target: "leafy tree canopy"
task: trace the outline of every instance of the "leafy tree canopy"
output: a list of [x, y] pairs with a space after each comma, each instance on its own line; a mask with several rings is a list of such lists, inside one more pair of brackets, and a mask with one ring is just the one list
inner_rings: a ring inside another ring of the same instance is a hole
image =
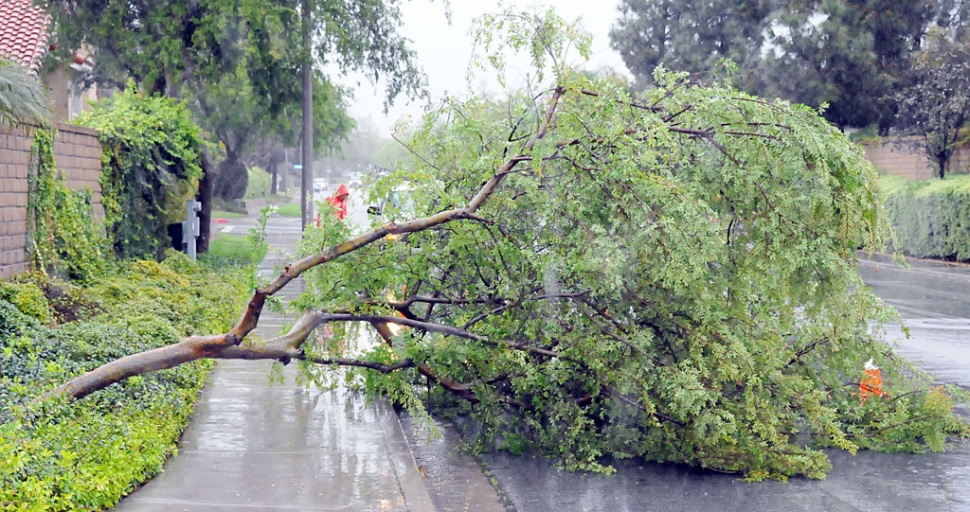
[[690, 72], [700, 72], [712, 70], [719, 58], [728, 58], [738, 62], [747, 62], [759, 56], [757, 49], [762, 47], [770, 15], [779, 0], [759, 0], [699, 2], [686, 0], [622, 0], [619, 7], [621, 15], [610, 34], [612, 45], [621, 55], [627, 65], [644, 86], [650, 83], [654, 68], [661, 64], [668, 69]]
[[941, 30], [934, 30], [929, 34], [927, 47], [915, 56], [913, 66], [909, 73], [910, 85], [895, 96], [900, 105], [898, 117], [903, 121], [901, 133], [917, 137], [915, 142], [909, 142], [934, 163], [939, 178], [943, 179], [954, 151], [965, 138], [964, 129], [970, 120], [970, 48], [964, 35], [962, 41], [957, 35]]
[[[202, 247], [207, 243], [212, 188], [225, 198], [239, 198], [245, 189], [244, 151], [250, 151], [258, 137], [262, 141], [292, 138], [292, 120], [299, 109], [301, 93], [300, 70], [307, 57], [301, 41], [301, 0], [168, 0], [159, 2], [104, 0], [49, 0], [43, 3], [54, 18], [54, 39], [64, 53], [86, 47], [98, 64], [91, 80], [118, 85], [130, 77], [150, 92], [194, 99], [211, 107], [197, 111], [198, 121], [219, 138], [226, 151], [227, 161], [219, 168], [223, 179], [205, 157], [205, 177], [200, 183]], [[399, 0], [366, 0], [347, 2], [310, 1], [313, 40], [312, 54], [314, 65], [333, 63], [341, 72], [364, 71], [386, 84], [387, 104], [402, 94], [420, 96], [424, 80], [413, 65], [413, 55], [396, 29], [400, 22]], [[313, 96], [321, 115], [315, 117], [321, 136], [313, 139], [335, 144], [350, 126], [344, 110], [344, 92], [319, 78], [323, 94]], [[238, 93], [227, 100], [226, 93]]]
[[935, 18], [931, 2], [922, 0], [840, 0], [842, 1], [793, 2], [792, 7], [777, 19], [772, 41], [780, 51], [768, 52], [763, 66], [768, 90], [791, 100], [816, 106], [829, 103], [824, 116], [841, 128], [877, 124], [885, 135], [893, 122], [896, 106], [892, 94], [909, 65], [910, 52], [920, 46], [923, 35]]
[[[604, 457], [641, 457], [741, 473], [752, 479], [798, 475], [822, 478], [829, 466], [823, 446], [896, 450], [943, 449], [946, 434], [968, 432], [951, 413], [953, 398], [897, 356], [871, 326], [893, 316], [863, 284], [856, 271], [856, 247], [882, 248], [887, 227], [878, 197], [875, 172], [857, 147], [810, 108], [750, 96], [723, 84], [692, 85], [684, 75], [657, 71], [655, 86], [636, 96], [609, 80], [596, 80], [570, 70], [567, 47], [588, 53], [589, 39], [551, 13], [539, 15], [515, 13], [485, 17], [479, 35], [500, 76], [503, 48], [526, 52], [537, 66], [532, 91], [501, 102], [481, 97], [450, 101], [424, 118], [409, 141], [415, 162], [374, 188], [382, 197], [405, 181], [411, 184], [412, 200], [400, 202], [399, 219], [359, 234], [330, 215], [322, 228], [309, 230], [300, 247], [304, 256], [255, 291], [245, 314], [229, 333], [188, 338], [177, 344], [112, 362], [68, 382], [59, 390], [79, 398], [126, 377], [204, 357], [297, 361], [316, 383], [335, 377], [333, 366], [350, 366], [370, 392], [387, 394], [421, 416], [423, 404], [413, 384], [419, 374], [435, 383], [440, 391], [468, 403], [485, 436], [501, 433], [509, 450], [528, 445], [560, 458], [567, 468], [604, 469]], [[248, 340], [262, 310], [280, 289], [303, 275], [307, 290], [293, 306], [304, 312], [288, 333], [273, 340]], [[325, 344], [310, 333], [324, 322], [374, 327], [379, 344], [354, 346], [358, 336]], [[870, 357], [881, 368], [891, 400], [876, 396], [861, 404], [857, 384]]]
[[677, 71], [701, 72], [713, 70], [718, 57], [730, 58], [739, 64], [738, 82], [745, 90], [771, 97], [780, 97], [815, 107], [828, 104], [823, 116], [840, 127], [877, 125], [884, 136], [894, 122], [897, 105], [894, 94], [909, 67], [912, 53], [920, 49], [928, 29], [935, 24], [955, 30], [965, 30], [968, 4], [953, 0], [936, 1], [924, 0], [758, 0], [742, 2], [698, 2], [687, 0], [625, 0], [621, 5], [621, 16], [611, 35], [613, 46], [620, 52], [631, 71], [647, 82], [658, 64]]

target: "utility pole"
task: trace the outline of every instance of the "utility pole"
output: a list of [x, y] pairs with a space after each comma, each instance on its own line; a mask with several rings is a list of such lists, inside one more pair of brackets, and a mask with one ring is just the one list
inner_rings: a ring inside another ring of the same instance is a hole
[[313, 148], [312, 85], [312, 69], [313, 59], [312, 55], [311, 18], [310, 0], [302, 0], [303, 12], [302, 26], [305, 57], [303, 65], [302, 87], [303, 91], [302, 106], [302, 120], [303, 124], [302, 137], [302, 174], [301, 197], [301, 226], [304, 231], [311, 222], [313, 213], [312, 192], [312, 185], [314, 153]]

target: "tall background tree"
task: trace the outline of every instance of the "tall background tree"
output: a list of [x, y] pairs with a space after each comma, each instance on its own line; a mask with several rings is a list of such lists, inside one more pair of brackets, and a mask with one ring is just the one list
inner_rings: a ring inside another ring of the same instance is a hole
[[[238, 80], [233, 86], [248, 92], [261, 120], [289, 119], [299, 104], [299, 71], [305, 55], [293, 27], [300, 25], [299, 2], [291, 0], [169, 0], [156, 2], [107, 0], [48, 0], [44, 5], [54, 17], [53, 36], [60, 51], [72, 51], [85, 45], [99, 64], [94, 80], [111, 85], [132, 77], [146, 92], [203, 102], [224, 88], [223, 78], [231, 76]], [[419, 95], [423, 82], [404, 39], [396, 32], [401, 19], [397, 0], [366, 0], [338, 4], [316, 0], [311, 2], [314, 65], [334, 64], [339, 71], [364, 71], [386, 84], [386, 102], [391, 102], [401, 94]], [[217, 172], [203, 147], [203, 178], [200, 183], [199, 198], [202, 202], [200, 251], [207, 242], [214, 182]], [[244, 128], [237, 124], [233, 130], [221, 129], [228, 141], [224, 146], [240, 147], [237, 134]], [[332, 101], [340, 109], [339, 94], [321, 97]], [[259, 124], [259, 120], [237, 117], [239, 123]], [[225, 128], [225, 123], [215, 122], [209, 124]], [[230, 172], [240, 168], [230, 164]]]
[[610, 33], [611, 44], [621, 55], [628, 67], [637, 77], [641, 85], [650, 82], [655, 67], [662, 64], [667, 69], [696, 73], [711, 70], [719, 58], [728, 58], [742, 64], [758, 59], [773, 8], [780, 0], [716, 0], [709, 2], [682, 0], [622, 0], [619, 7], [620, 17]]
[[880, 134], [887, 134], [895, 118], [896, 102], [893, 93], [908, 68], [911, 52], [919, 49], [924, 33], [935, 19], [932, 2], [925, 0], [824, 0], [811, 2], [792, 2], [786, 10], [775, 18], [772, 28], [772, 50], [767, 52], [762, 68], [766, 93], [817, 107], [823, 103], [829, 104], [824, 116], [841, 129], [877, 124]]
[[729, 57], [739, 65], [737, 84], [747, 91], [771, 97], [779, 97], [816, 107], [827, 104], [824, 117], [841, 128], [875, 125], [881, 134], [886, 135], [896, 120], [897, 99], [894, 93], [903, 85], [913, 52], [920, 51], [926, 33], [933, 24], [959, 31], [966, 24], [968, 3], [961, 0], [822, 0], [799, 1], [790, 0], [731, 2], [699, 2], [692, 0], [624, 0], [620, 8], [620, 17], [611, 34], [612, 43], [641, 82], [649, 80], [655, 66], [662, 63], [669, 69], [695, 72], [712, 70], [717, 57]]
[[968, 35], [940, 29], [931, 31], [928, 37], [926, 48], [914, 56], [912, 68], [909, 72], [910, 85], [895, 95], [899, 105], [900, 133], [916, 137], [916, 142], [910, 142], [932, 162], [940, 179], [944, 178], [950, 161], [959, 143], [967, 139], [966, 129], [970, 119], [970, 46], [964, 38]]

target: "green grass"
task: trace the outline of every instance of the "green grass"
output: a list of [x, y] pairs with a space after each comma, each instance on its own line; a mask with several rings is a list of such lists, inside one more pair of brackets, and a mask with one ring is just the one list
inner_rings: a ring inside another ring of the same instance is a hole
[[[240, 235], [220, 234], [218, 237], [210, 242], [209, 252], [204, 256], [211, 263], [217, 262], [223, 264], [245, 264], [252, 261], [253, 253], [253, 249], [249, 241], [246, 236]], [[258, 256], [257, 260], [262, 261], [266, 254], [265, 247]]]
[[277, 213], [282, 216], [287, 217], [295, 217], [299, 218], [301, 215], [301, 205], [298, 203], [291, 203], [280, 206]]
[[223, 211], [213, 211], [211, 214], [212, 218], [244, 218], [248, 216], [242, 213]]
[[268, 203], [273, 204], [282, 204], [289, 203], [294, 197], [283, 195], [276, 195], [269, 195], [265, 197]]

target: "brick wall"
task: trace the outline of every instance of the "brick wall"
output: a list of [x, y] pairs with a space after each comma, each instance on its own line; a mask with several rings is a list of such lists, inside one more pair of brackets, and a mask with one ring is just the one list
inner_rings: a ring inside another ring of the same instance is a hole
[[[900, 145], [888, 140], [881, 142], [863, 144], [868, 159], [883, 173], [891, 175], [900, 175], [919, 180], [924, 180], [937, 177], [936, 164], [923, 155], [915, 148], [908, 144]], [[962, 174], [967, 173], [970, 162], [970, 145], [964, 145], [956, 150], [948, 165], [947, 174]]]
[[[0, 130], [0, 280], [27, 270], [27, 226], [28, 168], [33, 137], [19, 129]], [[55, 123], [58, 133], [54, 145], [55, 161], [58, 168], [63, 174], [68, 187], [78, 191], [89, 187], [92, 191], [95, 218], [103, 218], [101, 199], [100, 179], [102, 150], [97, 131], [65, 124]]]

